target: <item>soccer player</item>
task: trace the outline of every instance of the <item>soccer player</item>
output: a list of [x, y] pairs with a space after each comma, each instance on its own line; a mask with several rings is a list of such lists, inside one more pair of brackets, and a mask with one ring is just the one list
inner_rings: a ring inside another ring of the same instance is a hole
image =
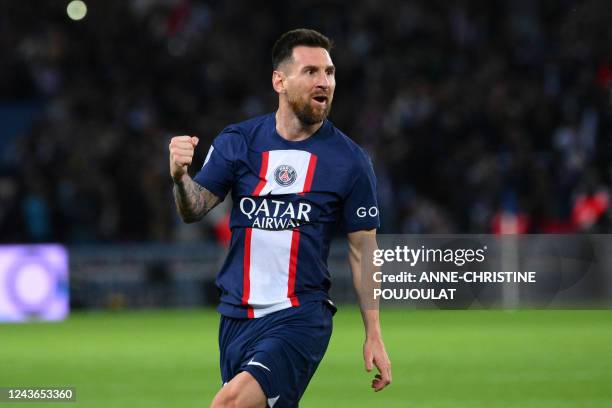
[[272, 53], [272, 84], [280, 99], [277, 112], [228, 126], [213, 141], [200, 172], [192, 180], [187, 173], [199, 138], [188, 136], [173, 137], [170, 144], [170, 171], [174, 184], [174, 195], [178, 211], [185, 222], [198, 221], [231, 191], [233, 202], [231, 217], [232, 238], [228, 256], [216, 279], [221, 296], [218, 310], [221, 314], [219, 334], [220, 359], [223, 386], [212, 401], [212, 407], [296, 407], [327, 348], [332, 330], [332, 317], [336, 309], [329, 297], [330, 277], [327, 267], [327, 259], [333, 228], [340, 221], [348, 234], [349, 261], [365, 327], [363, 355], [367, 372], [376, 366], [379, 372], [372, 381], [372, 388], [379, 392], [391, 382], [390, 362], [384, 347], [377, 308], [367, 307], [361, 283], [361, 266], [360, 243], [375, 241], [375, 231], [379, 224], [375, 178], [370, 160], [364, 151], [326, 119], [331, 109], [335, 86], [335, 69], [329, 53], [331, 46], [329, 39], [314, 30], [298, 29], [283, 34], [274, 45]]

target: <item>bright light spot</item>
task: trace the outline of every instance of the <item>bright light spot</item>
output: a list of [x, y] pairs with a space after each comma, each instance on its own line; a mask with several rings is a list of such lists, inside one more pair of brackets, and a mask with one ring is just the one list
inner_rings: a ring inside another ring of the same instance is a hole
[[47, 270], [40, 265], [36, 264], [30, 264], [21, 268], [15, 282], [15, 289], [21, 301], [30, 305], [36, 305], [45, 300], [53, 290], [53, 281]]
[[83, 1], [79, 0], [73, 0], [68, 4], [67, 9], [67, 13], [69, 18], [76, 21], [83, 19], [87, 13], [87, 6]]

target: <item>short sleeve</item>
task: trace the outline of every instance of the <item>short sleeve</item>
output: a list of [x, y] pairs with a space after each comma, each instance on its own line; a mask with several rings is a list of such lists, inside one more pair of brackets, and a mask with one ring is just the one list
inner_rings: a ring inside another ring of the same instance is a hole
[[346, 232], [375, 229], [380, 226], [376, 189], [376, 180], [372, 164], [370, 158], [363, 152], [359, 158], [359, 162], [353, 179], [352, 186], [344, 200], [343, 217], [344, 225]]
[[202, 169], [194, 176], [193, 180], [223, 200], [235, 182], [234, 164], [239, 150], [239, 145], [242, 139], [240, 133], [230, 128], [227, 128], [217, 136], [210, 147], [205, 159]]

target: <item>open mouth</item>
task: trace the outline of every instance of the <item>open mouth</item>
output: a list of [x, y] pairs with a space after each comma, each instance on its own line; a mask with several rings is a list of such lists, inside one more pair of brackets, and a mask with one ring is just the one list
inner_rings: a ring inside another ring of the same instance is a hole
[[319, 103], [326, 103], [328, 100], [329, 99], [325, 96], [315, 96], [313, 99]]

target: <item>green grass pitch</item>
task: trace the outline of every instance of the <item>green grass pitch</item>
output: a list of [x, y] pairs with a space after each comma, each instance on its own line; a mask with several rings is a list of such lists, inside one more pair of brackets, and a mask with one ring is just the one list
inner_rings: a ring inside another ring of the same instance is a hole
[[[369, 388], [371, 375], [364, 371], [361, 353], [363, 332], [357, 308], [345, 306], [336, 314], [334, 333], [326, 356], [302, 400], [301, 407], [443, 407], [531, 407], [535, 408], [594, 407], [612, 407], [612, 310], [542, 311], [438, 311], [382, 310], [381, 315], [386, 345], [393, 364], [393, 384], [383, 392], [375, 393]], [[191, 311], [153, 311], [106, 313], [75, 313], [66, 322], [55, 324], [45, 323], [0, 325], [0, 386], [55, 386], [68, 385], [76, 387], [77, 402], [58, 404], [38, 403], [18, 404], [0, 403], [0, 408], [9, 406], [26, 407], [206, 407], [220, 385], [216, 344], [218, 316], [213, 310]]]

